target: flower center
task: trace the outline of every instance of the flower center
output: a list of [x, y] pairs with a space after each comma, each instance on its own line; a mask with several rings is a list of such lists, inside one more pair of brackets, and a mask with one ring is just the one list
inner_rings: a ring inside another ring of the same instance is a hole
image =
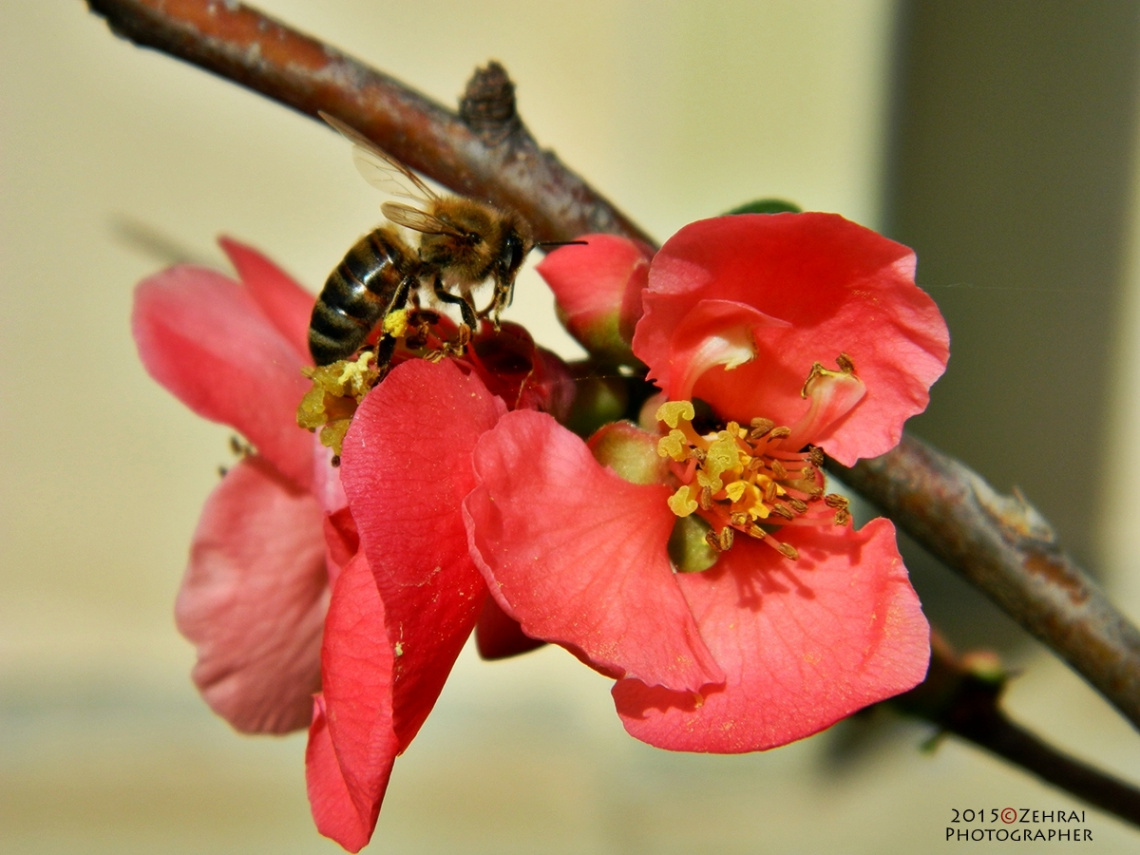
[[795, 548], [772, 535], [778, 527], [793, 525], [845, 525], [851, 520], [846, 498], [824, 492], [823, 455], [819, 448], [796, 449], [784, 448], [792, 430], [763, 418], [753, 418], [747, 428], [729, 421], [724, 428], [702, 436], [691, 424], [696, 412], [690, 401], [670, 401], [661, 405], [655, 416], [671, 430], [658, 441], [658, 455], [669, 459], [671, 471], [679, 486], [668, 501], [670, 509], [681, 519], [696, 515], [710, 527], [704, 538], [716, 553], [731, 549], [737, 531], [767, 544], [792, 561], [799, 557]]
[[[383, 320], [383, 332], [388, 338], [361, 350], [355, 357], [336, 361], [326, 365], [302, 368], [302, 372], [313, 384], [298, 407], [297, 420], [299, 427], [319, 432], [320, 443], [334, 451], [333, 464], [338, 465], [343, 441], [357, 407], [371, 389], [380, 383], [392, 366], [405, 359], [417, 357], [437, 361], [446, 357], [462, 357], [470, 341], [470, 330], [464, 326], [453, 332], [455, 325], [447, 318], [431, 310], [401, 309], [389, 313]], [[383, 341], [389, 342], [392, 348], [384, 354]]]

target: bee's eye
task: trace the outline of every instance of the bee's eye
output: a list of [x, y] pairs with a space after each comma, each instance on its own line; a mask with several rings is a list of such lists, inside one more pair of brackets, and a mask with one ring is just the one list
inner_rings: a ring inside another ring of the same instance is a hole
[[502, 257], [502, 261], [507, 272], [514, 273], [523, 262], [524, 250], [523, 244], [518, 235], [512, 233], [506, 239], [504, 243], [504, 251]]

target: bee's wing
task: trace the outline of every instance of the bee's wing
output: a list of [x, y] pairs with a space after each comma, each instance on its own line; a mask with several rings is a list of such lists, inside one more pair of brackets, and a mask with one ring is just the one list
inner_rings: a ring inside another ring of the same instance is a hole
[[387, 219], [396, 224], [426, 234], [445, 234], [463, 238], [465, 234], [454, 226], [429, 213], [405, 204], [396, 202], [386, 202], [381, 205], [381, 211]]
[[371, 185], [389, 194], [417, 200], [430, 201], [438, 199], [438, 195], [407, 167], [384, 152], [355, 129], [335, 117], [321, 111], [319, 116], [354, 145], [353, 154], [354, 162], [362, 177]]

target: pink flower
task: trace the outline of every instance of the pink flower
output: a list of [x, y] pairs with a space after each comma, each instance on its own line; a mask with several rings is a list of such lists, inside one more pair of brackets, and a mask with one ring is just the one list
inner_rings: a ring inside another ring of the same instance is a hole
[[[406, 748], [434, 704], [456, 655], [477, 622], [481, 650], [490, 657], [511, 655], [537, 645], [486, 596], [485, 584], [468, 555], [459, 501], [471, 487], [471, 445], [510, 406], [565, 411], [572, 388], [559, 360], [536, 349], [526, 332], [508, 323], [496, 335], [476, 335], [461, 363], [412, 360], [396, 366], [361, 404], [345, 442], [343, 469], [330, 466], [330, 454], [296, 424], [298, 404], [309, 390], [307, 333], [313, 298], [261, 255], [232, 241], [222, 240], [241, 281], [199, 267], [177, 266], [139, 284], [132, 323], [141, 358], [151, 375], [200, 415], [235, 427], [257, 448], [230, 470], [210, 497], [196, 532], [176, 611], [179, 628], [199, 649], [193, 677], [211, 707], [241, 731], [281, 733], [309, 725], [306, 773], [310, 803], [319, 830], [353, 852], [366, 845], [372, 834], [395, 757]], [[350, 511], [344, 491], [357, 498]]]
[[[189, 564], [175, 609], [179, 628], [198, 648], [193, 677], [209, 706], [241, 732], [281, 733], [312, 725], [307, 760], [310, 797], [318, 828], [355, 852], [369, 839], [397, 749], [391, 722], [391, 651], [372, 642], [383, 633], [384, 615], [366, 559], [358, 553], [354, 526], [328, 452], [296, 424], [297, 405], [310, 386], [301, 369], [310, 363], [306, 333], [314, 299], [262, 255], [225, 238], [221, 243], [240, 275], [240, 282], [208, 269], [181, 265], [144, 280], [136, 292], [133, 327], [141, 358], [150, 373], [199, 415], [234, 426], [258, 449], [229, 470], [207, 502], [192, 542]], [[367, 751], [344, 752], [336, 742], [365, 736]]]
[[[913, 687], [926, 673], [929, 630], [898, 554], [891, 523], [878, 519], [855, 531], [842, 499], [824, 494], [818, 445], [844, 463], [886, 451], [898, 440], [905, 419], [925, 407], [928, 387], [945, 367], [947, 332], [935, 305], [913, 284], [914, 256], [905, 248], [833, 215], [740, 215], [695, 223], [680, 231], [653, 259], [632, 349], [670, 402], [658, 409], [659, 429], [605, 428], [587, 445], [541, 413], [510, 412], [476, 443], [476, 487], [464, 502], [471, 550], [498, 604], [530, 635], [558, 643], [615, 680], [614, 701], [628, 731], [651, 744], [678, 750], [737, 752], [769, 748], [812, 734], [866, 705]], [[614, 283], [632, 278], [639, 254], [592, 239], [574, 261], [582, 278], [564, 277], [557, 288], [592, 288], [583, 254], [597, 253], [599, 269]], [[699, 415], [688, 399], [701, 399], [708, 407]]]
[[325, 634], [324, 683], [311, 730], [307, 768], [310, 798], [320, 830], [354, 852], [370, 838], [394, 758], [410, 744], [432, 708], [465, 641], [478, 624], [479, 651], [490, 658], [513, 655], [542, 643], [528, 637], [488, 599], [485, 583], [469, 555], [460, 502], [474, 484], [471, 455], [476, 440], [507, 412], [508, 405], [558, 408], [566, 385], [559, 364], [539, 353], [521, 330], [506, 328], [484, 347], [474, 341], [468, 360], [432, 362], [412, 359], [397, 366], [361, 403], [344, 438], [340, 470], [359, 541], [359, 551], [344, 571], [334, 593]]
[[315, 462], [313, 437], [295, 426], [296, 407], [309, 385], [300, 369], [309, 362], [305, 335], [313, 298], [258, 253], [225, 239], [221, 243], [243, 280], [239, 283], [215, 271], [183, 264], [146, 279], [137, 289], [132, 324], [141, 359], [152, 376], [200, 416], [233, 426], [258, 449], [231, 468], [208, 500], [192, 542], [190, 560], [175, 612], [180, 629], [199, 649], [193, 677], [209, 705], [240, 731], [283, 733], [309, 724], [313, 693], [320, 689], [319, 652], [329, 594], [321, 496], [336, 486]]
[[915, 255], [907, 248], [833, 214], [734, 215], [693, 223], [677, 233], [655, 257], [632, 348], [650, 367], [650, 376], [672, 401], [696, 397], [708, 402], [722, 418], [744, 420], [763, 414], [792, 426], [815, 404], [800, 393], [813, 362], [832, 362], [841, 352], [849, 355], [867, 394], [828, 424], [817, 424], [810, 440], [846, 466], [860, 457], [876, 457], [898, 444], [905, 419], [926, 409], [931, 384], [943, 373], [948, 357], [948, 335], [944, 321], [930, 297], [914, 285]]
[[309, 295], [255, 251], [223, 241], [242, 281], [199, 268], [177, 267], [140, 284], [133, 325], [141, 356], [151, 374], [202, 416], [233, 425], [258, 449], [232, 469], [206, 503], [177, 609], [179, 627], [199, 648], [194, 677], [210, 705], [242, 731], [281, 732], [310, 724], [306, 771], [311, 807], [319, 830], [355, 852], [371, 838], [394, 761], [420, 730], [472, 628], [484, 656], [506, 656], [552, 640], [615, 680], [614, 697], [628, 731], [652, 744], [687, 750], [747, 752], [809, 735], [860, 707], [915, 685], [926, 667], [928, 631], [885, 520], [853, 530], [842, 499], [824, 495], [818, 444], [845, 462], [890, 448], [946, 363], [946, 331], [932, 303], [914, 287], [910, 251], [838, 218], [804, 214], [797, 218], [743, 216], [690, 225], [649, 262], [646, 249], [614, 239], [593, 239], [567, 266], [556, 252], [544, 266], [578, 335], [608, 360], [645, 364], [662, 392], [658, 427], [610, 424], [586, 444], [557, 424], [569, 412], [566, 368], [516, 327], [479, 331], [462, 359], [401, 361], [360, 403], [343, 438], [340, 469], [331, 467], [328, 452], [294, 423], [297, 405], [307, 391]]

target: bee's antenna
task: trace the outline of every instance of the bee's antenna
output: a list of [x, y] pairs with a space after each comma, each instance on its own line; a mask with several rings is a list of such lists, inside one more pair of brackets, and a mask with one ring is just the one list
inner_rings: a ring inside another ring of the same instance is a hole
[[549, 241], [536, 243], [535, 246], [540, 247], [556, 247], [572, 245], [587, 245], [589, 241], [581, 240], [573, 240], [569, 241]]

